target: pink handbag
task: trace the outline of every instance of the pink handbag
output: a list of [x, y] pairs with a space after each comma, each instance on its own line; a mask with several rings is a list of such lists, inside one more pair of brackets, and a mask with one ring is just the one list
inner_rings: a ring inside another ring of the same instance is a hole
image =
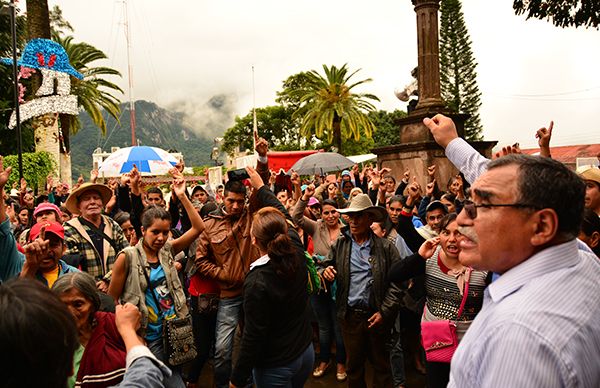
[[[458, 345], [458, 341], [456, 333], [456, 322], [462, 314], [468, 294], [469, 286], [469, 281], [467, 280], [465, 284], [462, 301], [455, 321], [448, 320], [426, 321], [421, 323], [421, 341], [426, 354], [427, 361], [434, 362], [450, 363], [453, 355]], [[468, 273], [467, 279], [470, 277]]]

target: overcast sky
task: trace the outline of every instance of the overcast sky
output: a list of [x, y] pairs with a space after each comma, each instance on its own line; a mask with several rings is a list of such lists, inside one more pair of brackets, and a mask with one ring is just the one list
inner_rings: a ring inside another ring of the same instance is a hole
[[[403, 87], [411, 81], [410, 72], [417, 64], [415, 13], [410, 0], [306, 0], [299, 2], [276, 0], [162, 0], [129, 0], [129, 18], [131, 30], [134, 98], [153, 101], [162, 106], [187, 111], [190, 122], [200, 131], [215, 137], [215, 126], [223, 131], [231, 125], [235, 115], [246, 115], [253, 105], [251, 67], [255, 67], [256, 106], [272, 105], [283, 80], [294, 73], [321, 68], [322, 64], [342, 66], [346, 62], [351, 69], [363, 69], [354, 77], [374, 79], [359, 91], [376, 94], [381, 100], [377, 108], [388, 110], [405, 109], [405, 105], [394, 96], [394, 89]], [[463, 0], [463, 10], [477, 62], [478, 81], [483, 104], [480, 112], [486, 140], [499, 140], [500, 144], [511, 144], [518, 140], [522, 147], [535, 147], [534, 130], [555, 120], [553, 145], [585, 144], [599, 141], [600, 85], [600, 31], [593, 29], [563, 29], [541, 20], [528, 20], [513, 13], [511, 0]], [[105, 51], [110, 59], [105, 63], [127, 74], [126, 49], [123, 22], [123, 3], [118, 1], [49, 0], [50, 7], [57, 3], [62, 9], [64, 17], [74, 26], [76, 41], [85, 41]], [[222, 95], [223, 111], [217, 115], [205, 106], [214, 95]], [[118, 82], [125, 88], [128, 81], [124, 78]]]

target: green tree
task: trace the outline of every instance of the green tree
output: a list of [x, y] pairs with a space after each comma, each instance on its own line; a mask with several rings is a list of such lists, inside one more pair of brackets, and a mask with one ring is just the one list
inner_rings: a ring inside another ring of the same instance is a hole
[[[299, 125], [296, 119], [292, 118], [293, 108], [279, 105], [256, 108], [258, 134], [269, 142], [273, 150], [289, 150], [310, 149], [314, 148], [314, 141], [307, 141], [299, 134]], [[223, 142], [221, 148], [226, 154], [233, 155], [238, 147], [240, 151], [249, 150], [253, 150], [253, 115], [251, 110], [248, 114], [242, 117], [236, 117], [234, 125], [225, 132]]]
[[364, 93], [353, 93], [352, 89], [358, 86], [371, 81], [371, 78], [351, 83], [351, 79], [360, 69], [348, 74], [347, 63], [340, 67], [322, 65], [326, 76], [324, 77], [314, 70], [307, 73], [306, 88], [299, 89], [293, 94], [300, 99], [300, 106], [294, 113], [294, 117], [301, 117], [302, 121], [300, 132], [303, 136], [309, 139], [314, 135], [318, 139], [334, 144], [339, 152], [343, 154], [343, 143], [349, 139], [360, 140], [361, 134], [370, 138], [376, 128], [367, 115], [368, 112], [376, 110], [374, 106], [369, 100], [380, 101], [375, 95]]
[[479, 109], [481, 105], [481, 95], [477, 83], [476, 63], [471, 48], [471, 42], [461, 8], [461, 0], [442, 0], [441, 5], [440, 54], [440, 77], [442, 97], [452, 111], [472, 115], [465, 123], [465, 138], [469, 140], [482, 140], [482, 127], [479, 115]]
[[378, 129], [373, 136], [374, 143], [374, 147], [380, 147], [398, 144], [400, 143], [400, 130], [397, 122], [398, 120], [407, 116], [406, 112], [399, 110], [394, 110], [393, 112], [389, 112], [381, 110], [369, 112], [369, 117]]
[[551, 21], [555, 26], [562, 27], [578, 27], [582, 26], [599, 28], [600, 24], [600, 2], [597, 0], [514, 0], [513, 7], [517, 15], [526, 14], [527, 19], [531, 18], [544, 19]]
[[[55, 163], [51, 155], [45, 152], [37, 152], [33, 153], [23, 153], [23, 176], [32, 188], [43, 188], [47, 177], [56, 168]], [[13, 167], [13, 172], [11, 175], [7, 184], [9, 188], [14, 182], [18, 182], [19, 178], [18, 173], [13, 173], [18, 171], [18, 155], [7, 155], [4, 159], [4, 167], [10, 166]]]

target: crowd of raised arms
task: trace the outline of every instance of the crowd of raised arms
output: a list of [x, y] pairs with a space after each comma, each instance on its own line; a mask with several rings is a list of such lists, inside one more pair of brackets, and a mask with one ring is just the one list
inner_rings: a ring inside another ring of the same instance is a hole
[[[450, 118], [440, 115], [423, 121], [456, 169], [449, 182], [440, 182], [436, 164], [426, 166], [427, 176], [365, 164], [327, 175], [306, 176], [269, 170], [267, 141], [256, 141], [257, 165], [245, 168], [249, 178], [212, 187], [207, 183], [188, 187], [180, 165], [172, 169], [170, 187], [147, 186], [136, 167], [119, 178], [99, 183], [97, 173], [71, 187], [49, 177], [45, 189], [34, 193], [24, 179], [11, 188], [6, 186], [12, 172], [0, 162], [0, 285], [0, 387], [197, 387], [208, 374], [215, 387], [301, 387], [330, 373], [350, 387], [406, 387], [405, 362], [426, 375], [427, 387], [600, 387], [600, 169], [593, 165], [575, 172], [551, 158], [551, 127], [538, 129], [539, 156], [522, 155], [517, 146], [505, 147], [488, 160], [460, 138]], [[210, 359], [209, 372], [201, 372]]]

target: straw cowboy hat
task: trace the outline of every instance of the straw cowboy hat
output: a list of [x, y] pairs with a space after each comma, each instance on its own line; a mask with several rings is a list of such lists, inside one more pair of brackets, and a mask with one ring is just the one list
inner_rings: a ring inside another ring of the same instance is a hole
[[374, 222], [380, 222], [386, 217], [387, 213], [386, 209], [378, 206], [373, 206], [372, 202], [367, 194], [357, 194], [351, 201], [349, 207], [342, 209], [336, 209], [341, 214], [356, 213], [361, 212], [365, 212], [370, 214]]
[[79, 214], [78, 204], [79, 200], [79, 197], [88, 191], [96, 191], [100, 196], [102, 200], [103, 206], [106, 205], [111, 198], [113, 194], [111, 189], [105, 185], [101, 184], [95, 184], [87, 182], [89, 183], [84, 183], [72, 192], [67, 199], [65, 203], [65, 207], [72, 213]]

